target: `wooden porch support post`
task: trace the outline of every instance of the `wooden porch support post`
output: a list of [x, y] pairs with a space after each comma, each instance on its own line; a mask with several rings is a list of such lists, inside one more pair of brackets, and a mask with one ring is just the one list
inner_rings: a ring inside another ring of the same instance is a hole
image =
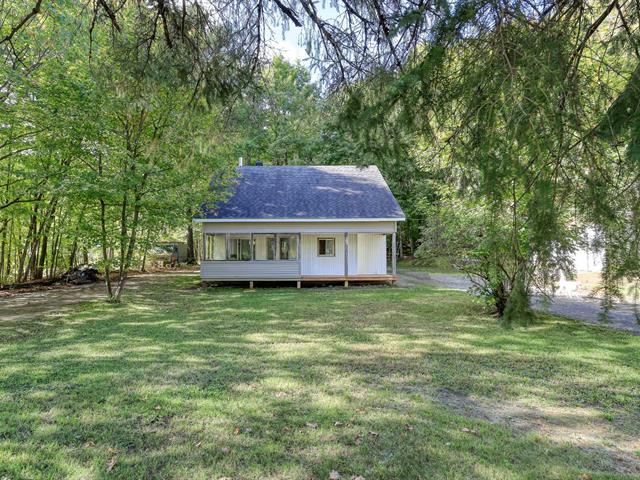
[[397, 266], [397, 251], [396, 238], [396, 234], [395, 230], [392, 234], [392, 274], [396, 276]]
[[344, 232], [344, 268], [345, 282], [343, 286], [348, 287], [349, 284], [348, 279], [349, 270], [348, 272], [349, 256], [349, 249], [348, 236], [348, 232]]
[[254, 289], [254, 281], [250, 281], [249, 283], [249, 287], [250, 289]]
[[[301, 233], [298, 233], [297, 237], [296, 254], [297, 261], [301, 269]], [[297, 289], [301, 289], [301, 280], [297, 280]]]

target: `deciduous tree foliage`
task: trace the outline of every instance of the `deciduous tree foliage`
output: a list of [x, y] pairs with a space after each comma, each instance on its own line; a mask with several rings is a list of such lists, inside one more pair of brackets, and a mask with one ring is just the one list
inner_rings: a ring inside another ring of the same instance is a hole
[[[379, 162], [418, 226], [427, 204], [447, 206], [456, 195], [470, 202], [481, 211], [482, 229], [477, 245], [465, 256], [474, 273], [485, 278], [486, 291], [507, 323], [514, 319], [529, 319], [528, 298], [534, 286], [549, 289], [558, 269], [568, 268], [567, 259], [585, 225], [594, 225], [606, 257], [604, 273], [605, 307], [609, 309], [623, 277], [638, 278], [638, 114], [639, 8], [636, 1], [499, 0], [427, 1], [330, 1], [331, 15], [326, 15], [311, 0], [262, 0], [257, 2], [92, 0], [73, 6], [89, 39], [91, 56], [108, 52], [113, 61], [124, 51], [134, 52], [134, 70], [124, 72], [136, 78], [155, 75], [153, 63], [161, 59], [166, 73], [191, 92], [191, 98], [209, 105], [240, 98], [262, 67], [271, 30], [291, 24], [304, 29], [305, 47], [323, 82], [322, 94], [331, 90], [343, 113], [324, 139], [359, 152], [358, 160]], [[27, 2], [3, 2], [0, 41], [6, 61], [3, 106], [12, 127], [1, 145], [11, 177], [1, 205], [22, 211], [27, 220], [20, 226], [28, 231], [8, 241], [23, 245], [12, 262], [21, 265], [20, 270], [38, 271], [39, 242], [50, 227], [63, 200], [42, 194], [69, 160], [50, 154], [65, 135], [53, 135], [32, 151], [33, 129], [41, 125], [21, 117], [26, 101], [36, 116], [42, 104], [15, 95], [64, 37], [39, 25], [65, 25], [63, 6], [34, 0]], [[300, 125], [275, 89], [261, 98], [262, 134], [248, 137], [280, 162], [284, 154], [316, 161], [282, 126]], [[138, 126], [146, 139], [148, 123], [136, 123], [136, 96], [129, 96], [125, 124]], [[314, 103], [297, 88], [282, 91], [288, 101], [303, 100], [305, 110]], [[460, 187], [442, 198], [434, 183], [443, 182]], [[128, 185], [127, 206], [135, 209], [138, 186]], [[158, 115], [164, 110], [149, 97], [144, 98]], [[29, 188], [18, 189], [29, 171]], [[141, 156], [145, 165], [151, 162], [148, 151]], [[276, 67], [270, 75], [290, 73]], [[30, 164], [23, 163], [21, 153], [29, 157]], [[296, 86], [295, 79], [281, 85]], [[154, 88], [146, 96], [162, 93]], [[136, 178], [145, 173], [136, 167]], [[24, 41], [30, 34], [37, 42]], [[446, 169], [432, 168], [444, 162]]]
[[[207, 179], [225, 163], [214, 151], [218, 134], [219, 110], [206, 103], [204, 97], [194, 98], [192, 85], [181, 78], [177, 70], [165, 67], [174, 60], [171, 52], [134, 43], [123, 34], [114, 45], [103, 26], [93, 25], [91, 45], [87, 36], [77, 32], [84, 27], [81, 21], [67, 24], [59, 18], [48, 17], [41, 27], [44, 49], [50, 34], [52, 47], [28, 68], [21, 61], [13, 65], [7, 63], [1, 148], [3, 153], [0, 231], [0, 282], [21, 281], [52, 276], [78, 263], [86, 263], [88, 250], [95, 250], [104, 269], [108, 300], [119, 301], [141, 239], [149, 241], [174, 226], [184, 226], [201, 203], [211, 200]], [[61, 9], [58, 14], [72, 15], [73, 9]], [[54, 44], [61, 38], [67, 39], [59, 45]]]

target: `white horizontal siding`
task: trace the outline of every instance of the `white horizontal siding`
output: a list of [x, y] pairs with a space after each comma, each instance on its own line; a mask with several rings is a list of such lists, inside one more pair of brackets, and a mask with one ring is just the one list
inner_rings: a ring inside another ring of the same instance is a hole
[[203, 222], [202, 227], [204, 233], [300, 233], [332, 233], [339, 232], [362, 233], [393, 233], [395, 230], [396, 223], [392, 221], [354, 222], [310, 222], [215, 222], [211, 223]]
[[300, 277], [300, 263], [297, 261], [203, 261], [201, 264], [201, 278], [204, 280], [237, 280], [285, 279], [292, 279]]

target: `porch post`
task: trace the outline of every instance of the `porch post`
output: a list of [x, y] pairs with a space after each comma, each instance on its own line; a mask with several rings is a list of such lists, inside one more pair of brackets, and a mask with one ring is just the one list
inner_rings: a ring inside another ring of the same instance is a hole
[[349, 270], [348, 272], [349, 256], [349, 249], [348, 236], [348, 232], [344, 232], [344, 267], [345, 283], [345, 287], [348, 287], [348, 278]]
[[396, 233], [395, 230], [392, 234], [392, 275], [396, 275], [397, 266], [396, 263], [397, 252], [396, 237]]

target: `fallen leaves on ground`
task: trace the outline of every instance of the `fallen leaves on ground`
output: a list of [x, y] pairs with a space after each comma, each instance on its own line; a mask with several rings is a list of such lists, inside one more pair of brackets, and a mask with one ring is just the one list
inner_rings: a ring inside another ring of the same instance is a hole
[[107, 472], [111, 472], [117, 463], [117, 457], [113, 456], [107, 463], [107, 467], [106, 470]]

